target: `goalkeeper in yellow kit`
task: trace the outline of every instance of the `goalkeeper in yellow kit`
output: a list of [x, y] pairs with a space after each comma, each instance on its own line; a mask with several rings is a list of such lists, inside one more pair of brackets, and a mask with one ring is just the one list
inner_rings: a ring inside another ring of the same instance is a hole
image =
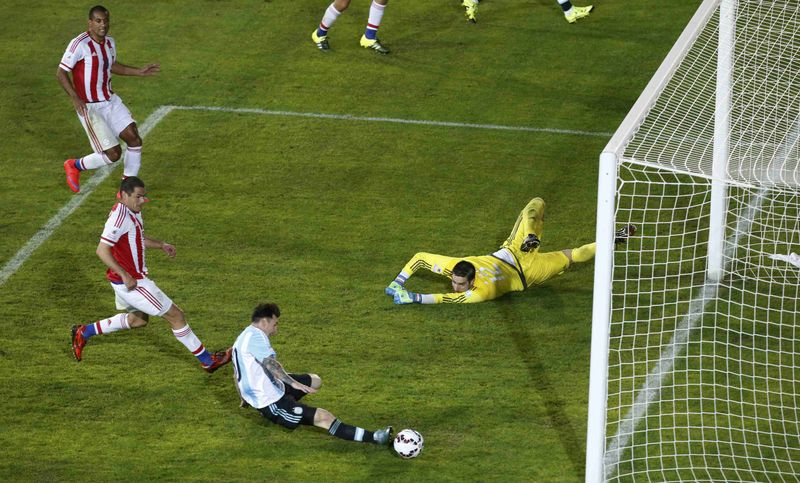
[[[596, 244], [592, 243], [575, 248], [551, 252], [539, 253], [539, 246], [542, 233], [545, 203], [541, 198], [533, 198], [520, 213], [510, 235], [498, 250], [489, 255], [464, 257], [459, 258], [422, 252], [416, 253], [385, 290], [386, 294], [393, 297], [395, 304], [421, 303], [425, 304], [444, 303], [474, 303], [494, 299], [513, 291], [522, 291], [532, 285], [538, 285], [553, 277], [562, 273], [573, 263], [579, 263], [591, 260], [595, 256]], [[407, 291], [404, 286], [407, 279], [421, 268], [451, 278], [453, 292], [444, 294], [424, 294]], [[637, 231], [635, 225], [628, 225], [615, 233], [615, 244], [622, 244]]]

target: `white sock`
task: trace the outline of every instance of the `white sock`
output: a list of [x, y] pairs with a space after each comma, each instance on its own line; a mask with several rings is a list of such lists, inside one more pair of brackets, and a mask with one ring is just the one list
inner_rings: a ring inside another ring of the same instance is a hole
[[99, 168], [103, 166], [112, 164], [113, 162], [103, 153], [92, 153], [80, 159], [80, 163], [84, 170], [90, 170]]
[[320, 29], [327, 31], [331, 28], [333, 24], [341, 13], [335, 8], [333, 3], [331, 3], [328, 8], [327, 8], [320, 24]]
[[171, 329], [174, 335], [192, 354], [196, 356], [204, 351], [205, 349], [199, 338], [195, 335], [188, 324], [180, 329]]
[[128, 313], [121, 313], [106, 319], [94, 323], [94, 328], [97, 335], [110, 333], [121, 330], [128, 330], [131, 328], [128, 323], [127, 318]]
[[369, 13], [367, 29], [373, 30], [377, 31], [380, 25], [385, 8], [385, 5], [381, 5], [377, 3], [373, 0], [370, 9]]
[[131, 147], [127, 147], [124, 159], [124, 170], [123, 175], [126, 177], [133, 176], [137, 176], [141, 165], [141, 153], [142, 147]]

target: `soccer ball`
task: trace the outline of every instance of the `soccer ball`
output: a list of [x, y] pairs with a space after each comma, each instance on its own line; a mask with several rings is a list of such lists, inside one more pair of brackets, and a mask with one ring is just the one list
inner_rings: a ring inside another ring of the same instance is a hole
[[408, 459], [416, 457], [422, 452], [424, 444], [423, 436], [418, 431], [411, 429], [404, 429], [396, 435], [393, 443], [393, 447], [396, 452], [401, 458]]

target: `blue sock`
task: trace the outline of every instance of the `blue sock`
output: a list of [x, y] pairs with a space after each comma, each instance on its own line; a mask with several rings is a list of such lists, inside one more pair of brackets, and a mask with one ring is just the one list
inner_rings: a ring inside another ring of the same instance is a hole
[[80, 171], [86, 170], [85, 169], [81, 163], [82, 159], [81, 157], [80, 159], [76, 159], [74, 164], [76, 168]]
[[563, 11], [565, 12], [569, 11], [572, 7], [572, 5], [570, 1], [569, 0], [563, 3], [560, 3], [560, 5]]
[[376, 38], [377, 33], [377, 29], [372, 29], [368, 27], [367, 27], [364, 34], [366, 38], [372, 40]]
[[317, 36], [320, 37], [324, 37], [328, 34], [327, 30], [324, 30], [320, 27], [318, 27], [317, 32]]
[[86, 324], [85, 329], [83, 335], [84, 339], [88, 339], [93, 336], [97, 334], [95, 326], [95, 322], [87, 325]]
[[204, 348], [202, 352], [196, 356], [203, 366], [210, 366], [213, 362], [213, 361], [209, 352]]

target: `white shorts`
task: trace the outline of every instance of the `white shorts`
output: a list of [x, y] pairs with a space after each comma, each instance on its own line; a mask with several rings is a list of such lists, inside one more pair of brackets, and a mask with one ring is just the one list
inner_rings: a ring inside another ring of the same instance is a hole
[[124, 284], [111, 284], [116, 294], [116, 303], [117, 309], [129, 312], [136, 311], [140, 311], [153, 316], [163, 316], [171, 307], [173, 302], [165, 293], [160, 290], [152, 280], [146, 278], [137, 281], [137, 287], [133, 290], [129, 291]]
[[118, 135], [129, 125], [135, 122], [130, 112], [118, 96], [114, 93], [109, 101], [104, 101], [86, 104], [87, 112], [87, 117], [78, 116], [81, 123], [86, 133], [94, 152], [101, 153], [119, 144]]

